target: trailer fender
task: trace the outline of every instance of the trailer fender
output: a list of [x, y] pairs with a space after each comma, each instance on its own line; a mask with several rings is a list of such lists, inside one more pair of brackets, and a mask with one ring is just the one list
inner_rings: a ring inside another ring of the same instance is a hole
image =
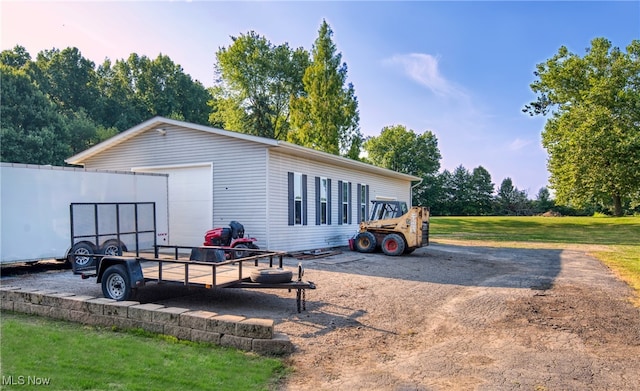
[[104, 257], [100, 262], [97, 277], [97, 283], [101, 283], [104, 273], [110, 266], [120, 264], [124, 266], [127, 273], [128, 280], [132, 288], [136, 288], [144, 286], [145, 282], [141, 266], [139, 260], [135, 258], [111, 257]]

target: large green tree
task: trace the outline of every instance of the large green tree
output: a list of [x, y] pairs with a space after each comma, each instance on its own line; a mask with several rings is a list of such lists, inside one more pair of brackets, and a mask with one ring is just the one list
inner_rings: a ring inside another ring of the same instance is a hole
[[537, 65], [535, 73], [537, 80], [530, 84], [538, 99], [523, 109], [532, 115], [548, 115], [542, 136], [542, 142], [549, 155], [550, 186], [554, 189], [557, 203], [581, 207], [591, 204], [612, 205], [614, 214], [618, 216], [623, 214], [623, 205], [633, 203], [640, 190], [640, 40], [633, 40], [624, 53], [605, 38], [595, 38], [583, 57], [573, 53], [563, 46], [551, 59]]
[[64, 159], [155, 115], [159, 115], [207, 125], [209, 110], [207, 103], [210, 94], [199, 82], [195, 82], [166, 56], [160, 55], [154, 60], [132, 54], [127, 60], [119, 60], [113, 65], [108, 59], [95, 71], [93, 62], [84, 58], [77, 48], [56, 49], [41, 51], [34, 62], [23, 46], [0, 52], [0, 63], [2, 67], [1, 122], [2, 160], [22, 163], [62, 165]]
[[0, 53], [0, 63], [13, 68], [18, 69], [24, 68], [26, 66], [31, 62], [31, 55], [27, 52], [25, 47], [17, 45], [11, 50], [5, 50]]
[[62, 50], [56, 49], [42, 51], [37, 55], [34, 72], [31, 73], [32, 77], [38, 84], [40, 90], [48, 96], [57, 106], [60, 111], [67, 113], [83, 109], [92, 116], [96, 112], [100, 101], [100, 96], [97, 89], [97, 76], [95, 70], [95, 64], [82, 56], [81, 52], [76, 48], [69, 47]]
[[436, 136], [430, 130], [417, 135], [414, 130], [408, 129], [403, 125], [394, 125], [383, 128], [379, 136], [370, 138], [365, 141], [363, 147], [367, 154], [367, 160], [374, 165], [423, 178], [423, 182], [415, 188], [413, 203], [421, 205], [431, 205], [435, 197], [434, 178], [440, 167], [440, 161], [441, 157]]
[[471, 202], [474, 206], [473, 215], [486, 215], [492, 213], [493, 203], [494, 183], [493, 185], [490, 173], [484, 167], [480, 166], [473, 169], [471, 176]]
[[161, 116], [188, 121], [199, 124], [207, 124], [210, 110], [207, 104], [209, 93], [200, 82], [192, 80], [191, 76], [185, 74], [181, 66], [173, 62], [168, 56], [160, 54], [154, 59], [132, 53], [126, 60], [118, 60], [113, 64], [108, 59], [99, 67], [97, 73], [100, 77], [98, 84], [101, 96], [105, 97], [100, 117], [100, 123], [107, 127], [116, 127], [121, 130], [131, 127], [153, 116]]
[[341, 56], [332, 40], [333, 32], [325, 20], [323, 21], [312, 49], [312, 61], [304, 74], [303, 81], [305, 95], [291, 99], [291, 119], [292, 129], [289, 134], [288, 140], [294, 143], [315, 149], [338, 155], [346, 156], [358, 160], [362, 143], [362, 135], [359, 128], [359, 119], [358, 104], [354, 88], [351, 83], [346, 84], [347, 76], [347, 64], [341, 62]]
[[439, 171], [441, 155], [438, 146], [438, 142], [434, 133], [429, 130], [419, 135], [412, 129], [407, 129], [403, 124], [384, 127], [379, 136], [371, 137], [366, 140], [363, 146], [367, 154], [367, 158], [372, 164], [407, 174], [419, 176], [433, 175]]
[[514, 186], [511, 178], [507, 177], [501, 183], [496, 196], [496, 210], [499, 215], [528, 215], [532, 213], [526, 191], [520, 190]]
[[98, 79], [98, 88], [103, 99], [96, 120], [105, 126], [115, 128], [122, 131], [142, 122], [151, 116], [146, 108], [141, 96], [137, 92], [137, 81], [139, 77], [138, 67], [138, 58], [137, 54], [131, 54], [127, 60], [117, 60], [114, 64], [110, 59], [106, 59], [97, 69]]
[[16, 68], [0, 63], [0, 76], [2, 81], [0, 85], [0, 111], [2, 118], [0, 122], [0, 160], [4, 162], [39, 164], [63, 164], [64, 159], [70, 155], [69, 139], [64, 124], [64, 118], [58, 111], [56, 105], [41, 91], [36, 86], [24, 69]]
[[447, 170], [443, 171], [436, 179], [436, 183], [440, 183], [442, 187], [439, 197], [434, 204], [434, 210], [437, 214], [456, 215], [486, 215], [491, 213], [493, 208], [493, 199], [494, 185], [491, 181], [491, 176], [488, 171], [481, 166], [474, 168], [471, 172], [461, 165], [454, 169], [452, 173]]
[[287, 43], [275, 46], [263, 36], [252, 31], [232, 38], [233, 42], [229, 47], [222, 47], [217, 51], [215, 69], [218, 76], [217, 86], [212, 89], [213, 100], [208, 104], [214, 109], [209, 120], [212, 125], [221, 125], [227, 129], [274, 139], [286, 140], [290, 126], [289, 121], [290, 112], [289, 108], [290, 98], [300, 96], [303, 92], [302, 78], [309, 63], [309, 53], [302, 48], [292, 50]]

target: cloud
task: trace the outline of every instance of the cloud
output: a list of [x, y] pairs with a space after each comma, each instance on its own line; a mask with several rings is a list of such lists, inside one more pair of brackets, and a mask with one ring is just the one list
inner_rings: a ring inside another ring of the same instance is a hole
[[384, 63], [394, 65], [401, 66], [405, 74], [415, 81], [431, 90], [434, 94], [445, 97], [466, 98], [467, 94], [460, 88], [442, 76], [438, 68], [439, 58], [428, 54], [418, 53], [409, 53], [411, 54], [396, 55], [384, 61]]
[[525, 140], [518, 138], [517, 138], [508, 145], [508, 149], [512, 151], [517, 151], [531, 144], [533, 142], [530, 140]]

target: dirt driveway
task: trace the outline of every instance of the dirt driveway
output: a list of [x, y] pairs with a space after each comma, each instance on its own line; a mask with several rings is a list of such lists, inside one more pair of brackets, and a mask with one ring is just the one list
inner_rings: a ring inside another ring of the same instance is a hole
[[[287, 360], [296, 370], [280, 388], [288, 390], [640, 390], [640, 310], [629, 303], [630, 289], [599, 262], [580, 251], [467, 247], [435, 244], [404, 257], [392, 258], [379, 254], [367, 255], [349, 252], [326, 258], [301, 261], [306, 269], [305, 279], [316, 282], [318, 289], [307, 291], [307, 311], [299, 315], [295, 309], [295, 293], [284, 290], [188, 290], [181, 287], [149, 286], [140, 292], [139, 301], [255, 317], [266, 317], [276, 320], [276, 331], [289, 335], [297, 350]], [[2, 278], [2, 283], [21, 284], [101, 296], [100, 289], [94, 280], [82, 281], [67, 270]], [[285, 263], [294, 267], [300, 261], [288, 257]]]

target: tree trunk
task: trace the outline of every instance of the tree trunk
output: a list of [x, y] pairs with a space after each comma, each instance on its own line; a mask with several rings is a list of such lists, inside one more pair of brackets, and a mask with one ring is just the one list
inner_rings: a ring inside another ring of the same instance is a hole
[[622, 216], [623, 213], [622, 208], [621, 199], [620, 195], [613, 195], [614, 209], [614, 216], [618, 217]]

